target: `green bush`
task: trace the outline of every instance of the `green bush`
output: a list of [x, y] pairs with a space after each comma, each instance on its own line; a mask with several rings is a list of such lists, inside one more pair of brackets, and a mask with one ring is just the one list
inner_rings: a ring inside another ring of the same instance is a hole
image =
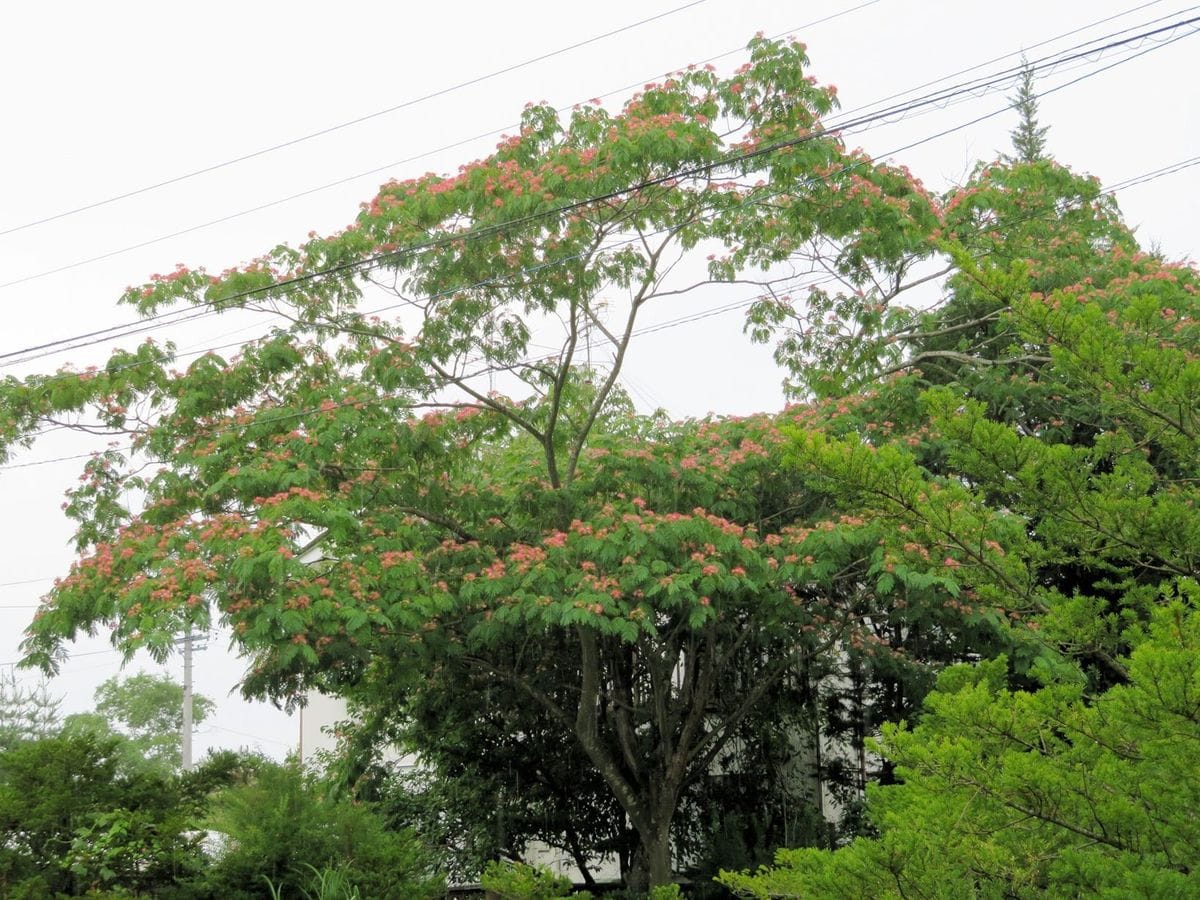
[[428, 853], [411, 832], [388, 830], [383, 819], [368, 805], [332, 799], [295, 767], [264, 763], [245, 782], [221, 791], [213, 799], [207, 826], [220, 835], [225, 845], [202, 878], [194, 886], [197, 897], [227, 900], [273, 897], [352, 897], [357, 894], [379, 900], [437, 897], [445, 890], [441, 879], [433, 874]]
[[483, 888], [501, 900], [550, 900], [571, 895], [573, 885], [569, 878], [555, 874], [545, 867], [527, 865], [522, 863], [496, 860], [488, 863], [481, 880]]
[[179, 779], [150, 769], [130, 770], [122, 765], [120, 739], [85, 734], [56, 736], [22, 742], [0, 753], [0, 836], [0, 897], [78, 896], [86, 892], [121, 890], [166, 896], [177, 881], [192, 876], [203, 861], [193, 829], [196, 811]]

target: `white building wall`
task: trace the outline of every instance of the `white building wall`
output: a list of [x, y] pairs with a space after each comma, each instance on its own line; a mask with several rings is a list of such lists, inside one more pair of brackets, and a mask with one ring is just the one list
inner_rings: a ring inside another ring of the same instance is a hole
[[335, 723], [347, 720], [350, 716], [344, 699], [310, 691], [306, 704], [300, 711], [298, 717], [298, 739], [297, 754], [301, 763], [306, 765], [316, 762], [318, 754], [331, 751], [335, 748], [336, 739], [331, 730]]

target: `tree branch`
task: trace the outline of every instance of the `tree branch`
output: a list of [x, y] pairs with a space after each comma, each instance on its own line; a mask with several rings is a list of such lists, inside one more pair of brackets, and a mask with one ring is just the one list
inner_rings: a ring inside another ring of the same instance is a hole
[[989, 367], [1025, 363], [1052, 363], [1052, 357], [1036, 355], [1029, 355], [991, 359], [971, 355], [963, 352], [944, 350], [930, 350], [922, 352], [902, 363], [877, 373], [876, 378], [885, 378], [892, 374], [914, 368], [924, 361], [938, 359], [946, 359], [977, 367]]

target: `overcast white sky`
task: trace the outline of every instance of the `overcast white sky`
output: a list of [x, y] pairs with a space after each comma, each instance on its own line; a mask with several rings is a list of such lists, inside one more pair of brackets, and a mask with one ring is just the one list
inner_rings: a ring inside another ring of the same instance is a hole
[[[745, 60], [738, 50], [754, 32], [795, 33], [808, 43], [813, 75], [837, 86], [846, 111], [1027, 47], [1031, 59], [1122, 29], [1141, 31], [1198, 15], [1186, 2], [1087, 1], [858, 0], [782, 3], [765, 0], [704, 0], [651, 23], [333, 133], [130, 198], [0, 236], [0, 354], [130, 320], [113, 302], [124, 287], [181, 262], [221, 270], [283, 241], [343, 227], [385, 179], [448, 170], [487, 152], [530, 99], [565, 106], [599, 95], [618, 104], [626, 88], [710, 57], [724, 70]], [[0, 231], [134, 190], [397, 105], [685, 5], [688, 0], [610, 0], [604, 5], [537, 2], [443, 4], [210, 0], [206, 4], [69, 2], [9, 4], [0, 33], [0, 124]], [[1134, 52], [1151, 51], [1048, 96], [1040, 108], [1056, 158], [1109, 184], [1200, 154], [1196, 35], [1162, 47], [1149, 43], [1082, 61], [1038, 81], [1042, 90], [1109, 65]], [[624, 383], [642, 408], [661, 406], [680, 416], [776, 409], [782, 401], [769, 349], [748, 345], [736, 310], [641, 337], [633, 348]], [[0, 471], [0, 664], [14, 660], [31, 605], [70, 562], [70, 528], [58, 508], [81, 464], [77, 460]], [[281, 713], [230, 694], [243, 670], [219, 635], [197, 659], [196, 686], [218, 701], [218, 711], [196, 747], [252, 745], [279, 756], [295, 743], [295, 726]], [[1143, 240], [1178, 259], [1196, 252], [1200, 166], [1119, 193], [1120, 204]], [[937, 191], [962, 180], [975, 162], [1007, 149], [1012, 116], [996, 117], [893, 155]], [[1005, 90], [846, 137], [880, 156], [1004, 106]], [[119, 669], [119, 656], [98, 639], [82, 641], [53, 688], [69, 712], [90, 707], [93, 686]], [[195, 350], [252, 336], [266, 325], [246, 319], [195, 323], [154, 335]], [[0, 376], [102, 362], [111, 347], [104, 344], [0, 370]], [[370, 170], [376, 173], [167, 240], [155, 239]], [[725, 293], [652, 310], [647, 322], [664, 321], [741, 299]], [[85, 451], [93, 445], [62, 437], [43, 441], [13, 462], [24, 463]], [[150, 241], [149, 245], [41, 278], [30, 276]], [[1042, 41], [1122, 13], [1128, 14], [1046, 45]], [[1008, 58], [971, 73], [976, 76], [1014, 64]], [[158, 668], [138, 659], [127, 670]]]

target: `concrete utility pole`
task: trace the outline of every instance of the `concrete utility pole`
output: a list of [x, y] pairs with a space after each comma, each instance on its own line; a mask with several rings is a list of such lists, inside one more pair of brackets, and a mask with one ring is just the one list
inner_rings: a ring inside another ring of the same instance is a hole
[[194, 635], [189, 624], [183, 637], [177, 638], [175, 642], [182, 645], [184, 664], [181, 733], [181, 763], [183, 771], [191, 771], [193, 766], [192, 741], [194, 724], [193, 709], [193, 651], [206, 649], [206, 644], [196, 644], [206, 639], [207, 634]]
[[193, 636], [189, 625], [182, 640], [184, 664], [181, 739], [181, 749], [182, 771], [187, 772], [192, 770], [193, 700], [192, 670], [193, 666]]

